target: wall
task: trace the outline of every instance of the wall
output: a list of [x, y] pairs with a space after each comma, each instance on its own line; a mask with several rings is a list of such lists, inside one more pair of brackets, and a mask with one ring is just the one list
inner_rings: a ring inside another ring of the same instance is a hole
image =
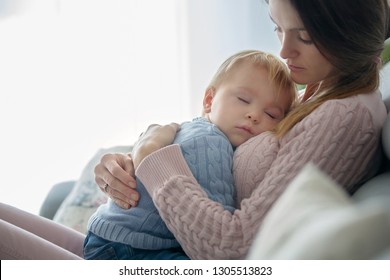
[[279, 42], [274, 32], [274, 25], [269, 18], [267, 4], [262, 0], [247, 0], [243, 1], [231, 0], [196, 0], [198, 1], [185, 0], [186, 5], [185, 10], [187, 15], [186, 22], [188, 31], [183, 36], [187, 43], [188, 60], [187, 62], [188, 90], [190, 93], [190, 99], [189, 101], [192, 115], [196, 115], [200, 113], [204, 90], [207, 86], [212, 76], [223, 61], [229, 56], [236, 52], [246, 49], [258, 49], [279, 55]]

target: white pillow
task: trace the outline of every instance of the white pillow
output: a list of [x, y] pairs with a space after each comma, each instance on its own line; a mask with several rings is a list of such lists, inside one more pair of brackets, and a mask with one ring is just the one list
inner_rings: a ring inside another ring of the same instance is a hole
[[249, 259], [370, 259], [380, 255], [386, 248], [390, 248], [390, 214], [385, 206], [386, 200], [380, 198], [372, 199], [359, 203], [354, 203], [344, 190], [323, 173], [318, 170], [314, 165], [308, 164], [292, 182], [271, 209], [257, 235], [247, 257]]
[[379, 88], [382, 94], [382, 97], [385, 102], [386, 108], [387, 106], [388, 111], [390, 111], [390, 62], [389, 62], [381, 69], [380, 74], [380, 84]]
[[131, 151], [131, 146], [116, 146], [105, 149], [100, 149], [91, 159], [86, 166], [71, 192], [61, 205], [52, 220], [72, 228], [82, 233], [86, 233], [88, 221], [90, 217], [96, 210], [99, 206], [107, 201], [107, 196], [101, 191], [99, 189], [94, 179], [94, 168], [104, 154], [109, 153], [127, 153]]

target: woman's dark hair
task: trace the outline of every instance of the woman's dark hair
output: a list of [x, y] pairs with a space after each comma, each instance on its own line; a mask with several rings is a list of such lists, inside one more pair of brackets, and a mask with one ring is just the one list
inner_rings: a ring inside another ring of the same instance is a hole
[[283, 135], [298, 122], [327, 100], [345, 98], [356, 94], [374, 92], [379, 86], [379, 72], [382, 65], [380, 61], [380, 55], [384, 47], [384, 42], [390, 35], [390, 14], [388, 0], [289, 0], [291, 4], [296, 10], [302, 21], [305, 28], [316, 47], [338, 71], [325, 88], [321, 88], [321, 94], [309, 102], [300, 105], [279, 125], [278, 134]]
[[388, 0], [319, 0], [315, 1], [309, 0], [290, 0], [291, 4], [297, 11], [309, 35], [319, 50], [337, 69], [341, 71], [344, 83], [348, 83], [361, 78], [371, 72], [377, 72], [371, 68], [376, 68], [379, 57], [384, 47], [384, 42], [389, 36], [389, 7]]

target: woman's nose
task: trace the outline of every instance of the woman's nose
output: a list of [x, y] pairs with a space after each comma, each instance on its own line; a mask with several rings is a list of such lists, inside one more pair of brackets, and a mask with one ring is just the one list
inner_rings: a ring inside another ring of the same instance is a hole
[[292, 39], [291, 36], [291, 34], [286, 33], [282, 33], [280, 37], [281, 44], [280, 57], [284, 59], [287, 59], [296, 57], [298, 53], [298, 51], [295, 46], [295, 44]]

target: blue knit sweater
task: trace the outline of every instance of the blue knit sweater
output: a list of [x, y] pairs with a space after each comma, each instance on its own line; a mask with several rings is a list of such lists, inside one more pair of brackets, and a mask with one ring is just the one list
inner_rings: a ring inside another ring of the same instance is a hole
[[[204, 118], [196, 118], [191, 122], [183, 123], [175, 139], [174, 143], [180, 144], [184, 156], [194, 176], [207, 193], [210, 198], [224, 205], [225, 209], [230, 211], [234, 211], [234, 185], [232, 171], [233, 148], [225, 135], [214, 125]], [[114, 202], [110, 200], [105, 204], [99, 207], [89, 220], [88, 230], [105, 239], [130, 245], [134, 248], [147, 249], [151, 249], [155, 250], [176, 247], [180, 246], [159, 215], [158, 211], [154, 205], [152, 200], [142, 183], [137, 178], [137, 190], [141, 196], [137, 206], [129, 209], [123, 209], [117, 206]]]

